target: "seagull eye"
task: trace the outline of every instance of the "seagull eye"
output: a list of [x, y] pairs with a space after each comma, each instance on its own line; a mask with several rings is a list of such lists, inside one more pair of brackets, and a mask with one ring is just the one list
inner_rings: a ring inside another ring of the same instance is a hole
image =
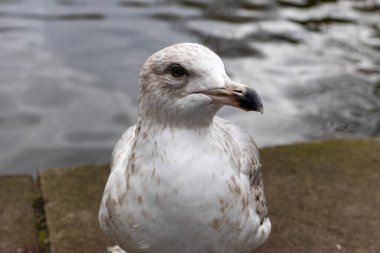
[[172, 76], [177, 78], [183, 76], [186, 72], [184, 68], [178, 64], [175, 64], [170, 67], [170, 72]]

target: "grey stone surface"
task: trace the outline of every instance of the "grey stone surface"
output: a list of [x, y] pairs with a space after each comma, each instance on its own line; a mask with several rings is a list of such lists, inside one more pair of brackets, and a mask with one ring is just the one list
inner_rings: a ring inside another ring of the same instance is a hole
[[272, 253], [276, 252], [287, 253], [299, 252], [318, 253], [332, 252], [367, 253], [380, 253], [380, 140], [361, 139], [363, 140], [335, 140], [275, 147], [262, 150], [262, 161], [267, 197], [272, 224], [272, 232], [268, 241], [257, 253]]
[[90, 253], [105, 252], [107, 247], [113, 245], [103, 234], [100, 229], [97, 216], [102, 194], [109, 172], [108, 166], [84, 166], [72, 168], [45, 170], [40, 173], [41, 188], [45, 204], [45, 215], [48, 228], [51, 253]]
[[32, 179], [30, 176], [22, 175], [16, 176], [0, 176], [0, 253], [33, 252], [37, 252], [38, 248], [37, 232], [36, 232], [33, 206], [34, 190], [34, 184]]

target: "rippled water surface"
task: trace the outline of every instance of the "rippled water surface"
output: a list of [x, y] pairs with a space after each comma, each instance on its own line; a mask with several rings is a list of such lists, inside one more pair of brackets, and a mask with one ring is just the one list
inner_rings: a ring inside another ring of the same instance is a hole
[[264, 146], [333, 137], [380, 136], [380, 1], [252, 0], [239, 1], [173, 0], [161, 1], [147, 0], [0, 0], [0, 173], [33, 172], [40, 168], [44, 168], [78, 164], [107, 162], [114, 144], [124, 130], [135, 122], [137, 106], [137, 80], [139, 69], [149, 55], [166, 46], [180, 42], [198, 42], [210, 47], [222, 57], [231, 79], [253, 86], [263, 98], [265, 110], [264, 115], [243, 112], [233, 108], [225, 108], [219, 113], [247, 129], [255, 138], [260, 146]]

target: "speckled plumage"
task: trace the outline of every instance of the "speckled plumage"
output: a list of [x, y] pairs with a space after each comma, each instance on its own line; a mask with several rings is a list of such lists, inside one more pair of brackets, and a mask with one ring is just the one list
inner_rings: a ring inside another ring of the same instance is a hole
[[[128, 129], [116, 145], [113, 153], [112, 168], [104, 193], [99, 214], [100, 225], [103, 231], [128, 253], [146, 252], [153, 253], [249, 253], [265, 241], [269, 235], [271, 226], [267, 213], [258, 150], [252, 138], [245, 132], [230, 122], [214, 115], [222, 105], [215, 102], [219, 100], [199, 92], [234, 85], [225, 72], [223, 63], [217, 55], [207, 48], [197, 44], [185, 43], [175, 45], [164, 49], [151, 56], [143, 66], [140, 76], [140, 89], [138, 121], [136, 125]], [[186, 69], [186, 75], [175, 79], [168, 71], [168, 65], [178, 63]], [[221, 101], [225, 102], [224, 96]]]

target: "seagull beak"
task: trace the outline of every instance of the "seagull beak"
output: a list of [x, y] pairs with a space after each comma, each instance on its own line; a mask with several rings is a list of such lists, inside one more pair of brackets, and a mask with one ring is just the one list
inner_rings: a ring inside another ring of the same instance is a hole
[[215, 88], [200, 92], [206, 95], [213, 99], [212, 103], [220, 105], [227, 105], [234, 106], [243, 110], [248, 111], [255, 111], [263, 113], [263, 105], [261, 100], [257, 92], [251, 88], [241, 84], [228, 80], [224, 88]]

